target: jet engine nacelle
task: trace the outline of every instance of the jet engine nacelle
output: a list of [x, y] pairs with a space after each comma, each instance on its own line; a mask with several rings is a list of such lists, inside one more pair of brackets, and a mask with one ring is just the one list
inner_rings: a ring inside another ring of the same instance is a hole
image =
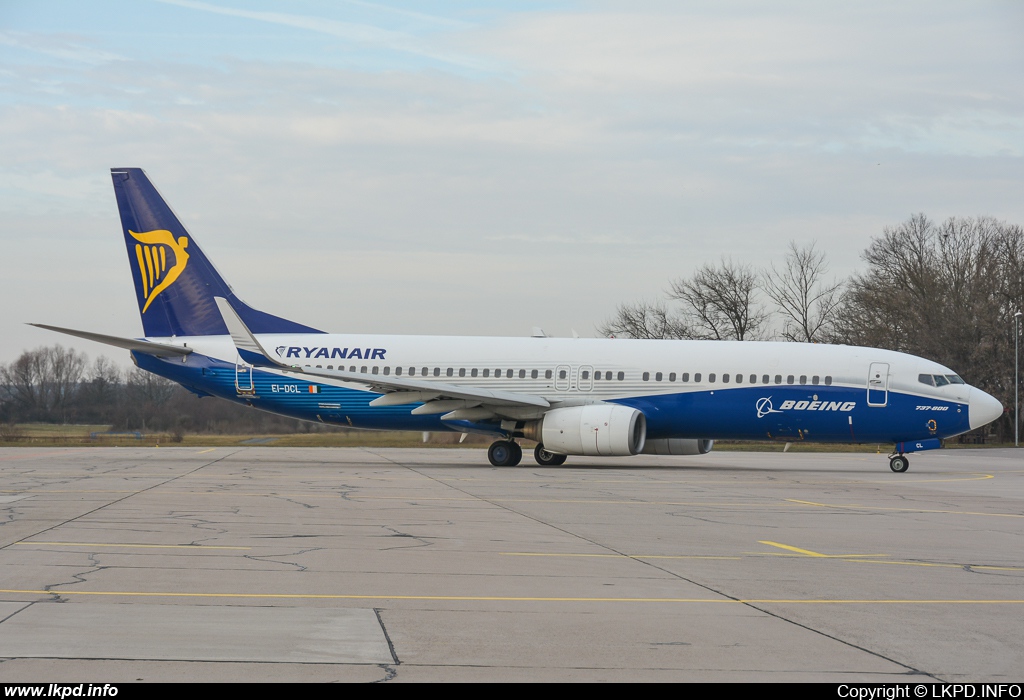
[[670, 455], [680, 456], [706, 454], [712, 450], [714, 441], [709, 439], [657, 439], [646, 441], [643, 450], [643, 454]]
[[560, 454], [594, 456], [626, 456], [638, 454], [643, 450], [646, 436], [646, 420], [643, 413], [630, 407], [613, 404], [598, 404], [550, 410], [542, 419], [538, 438], [548, 451]]

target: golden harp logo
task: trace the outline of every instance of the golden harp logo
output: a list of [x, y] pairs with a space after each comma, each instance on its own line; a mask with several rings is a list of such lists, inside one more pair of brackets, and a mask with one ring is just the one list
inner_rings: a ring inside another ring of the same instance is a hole
[[[135, 250], [141, 276], [143, 295], [147, 300], [141, 312], [145, 313], [149, 306], [158, 295], [172, 284], [185, 269], [189, 256], [185, 249], [189, 243], [187, 237], [181, 236], [176, 240], [169, 230], [157, 230], [141, 233], [136, 233], [129, 230], [129, 234], [138, 241]], [[171, 265], [168, 266], [168, 249], [171, 254]]]

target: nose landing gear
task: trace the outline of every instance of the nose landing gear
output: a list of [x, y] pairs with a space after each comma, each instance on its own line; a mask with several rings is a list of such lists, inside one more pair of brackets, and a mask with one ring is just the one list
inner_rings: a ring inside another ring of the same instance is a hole
[[902, 454], [898, 454], [890, 456], [890, 468], [893, 472], [900, 473], [906, 472], [909, 467], [909, 461], [907, 457]]

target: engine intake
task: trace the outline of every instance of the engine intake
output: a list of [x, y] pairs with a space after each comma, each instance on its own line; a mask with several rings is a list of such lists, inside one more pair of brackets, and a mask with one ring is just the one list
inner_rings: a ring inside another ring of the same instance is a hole
[[534, 425], [526, 436], [542, 442], [546, 450], [557, 454], [593, 456], [628, 456], [643, 452], [646, 436], [646, 420], [643, 413], [630, 407], [614, 404], [596, 404], [592, 405], [555, 409], [547, 412], [539, 423]]

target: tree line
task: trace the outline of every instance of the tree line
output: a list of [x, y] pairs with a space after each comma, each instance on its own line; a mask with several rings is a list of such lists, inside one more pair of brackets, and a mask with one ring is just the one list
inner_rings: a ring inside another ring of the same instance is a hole
[[663, 300], [626, 302], [597, 330], [609, 337], [738, 340], [777, 340], [831, 343], [886, 348], [928, 358], [955, 370], [969, 383], [997, 397], [1008, 410], [994, 427], [1003, 439], [1013, 439], [1015, 332], [1014, 316], [1024, 305], [1024, 228], [988, 217], [964, 218], [952, 217], [938, 224], [921, 213], [882, 231], [861, 255], [867, 269], [842, 280], [830, 276], [826, 255], [812, 243], [803, 247], [791, 242], [782, 264], [760, 269], [727, 258], [701, 266], [692, 276], [671, 281]]
[[26, 350], [12, 363], [0, 366], [0, 422], [5, 424], [30, 422], [95, 424], [111, 426], [116, 431], [125, 430], [149, 432], [231, 434], [313, 432], [321, 430], [323, 426], [258, 411], [226, 401], [211, 399], [204, 400], [176, 383], [137, 368], [123, 370], [103, 355], [90, 362], [86, 354], [58, 345]]

